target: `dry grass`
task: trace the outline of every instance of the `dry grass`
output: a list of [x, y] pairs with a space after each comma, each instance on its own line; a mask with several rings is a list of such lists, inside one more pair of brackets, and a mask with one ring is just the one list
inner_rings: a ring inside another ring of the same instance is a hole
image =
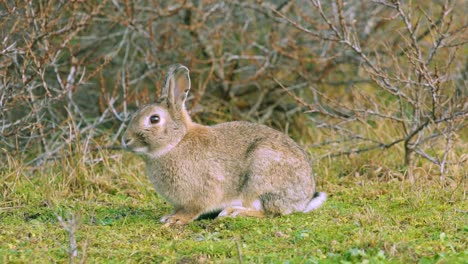
[[277, 218], [257, 219], [246, 218], [197, 221], [179, 229], [165, 229], [157, 220], [171, 208], [157, 196], [145, 176], [142, 161], [132, 154], [115, 151], [100, 151], [95, 153], [93, 163], [82, 157], [67, 157], [40, 168], [27, 167], [13, 159], [0, 175], [4, 180], [1, 187], [2, 201], [0, 208], [0, 259], [4, 262], [91, 262], [126, 262], [233, 263], [248, 262], [334, 263], [339, 261], [382, 263], [404, 263], [413, 262], [436, 263], [462, 263], [467, 257], [467, 238], [466, 214], [468, 207], [466, 196], [466, 172], [455, 166], [443, 180], [432, 172], [438, 169], [426, 161], [415, 168], [415, 182], [407, 181], [407, 167], [395, 168], [395, 160], [402, 157], [398, 152], [379, 152], [318, 161], [314, 166], [319, 190], [328, 192], [329, 198], [323, 207], [309, 214], [296, 214]]

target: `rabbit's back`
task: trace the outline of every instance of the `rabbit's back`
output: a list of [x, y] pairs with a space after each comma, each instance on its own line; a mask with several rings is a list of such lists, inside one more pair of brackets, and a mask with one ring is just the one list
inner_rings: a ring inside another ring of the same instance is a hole
[[296, 162], [302, 162], [309, 167], [310, 167], [309, 159], [307, 154], [299, 145], [286, 135], [276, 130], [266, 126], [247, 122], [238, 121], [219, 124], [211, 127], [216, 133], [219, 139], [219, 143], [225, 146], [224, 149], [236, 154], [241, 157], [246, 158], [252, 158], [252, 154], [256, 152], [263, 152], [267, 155], [270, 154], [272, 159], [287, 159], [296, 160]]

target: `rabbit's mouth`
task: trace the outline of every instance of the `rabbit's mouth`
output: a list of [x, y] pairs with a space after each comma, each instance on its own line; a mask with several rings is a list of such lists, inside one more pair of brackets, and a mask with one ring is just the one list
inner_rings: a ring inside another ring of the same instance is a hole
[[142, 152], [146, 152], [148, 149], [147, 145], [148, 145], [144, 136], [140, 134], [135, 134], [136, 138], [125, 135], [122, 137], [122, 141], [121, 143], [124, 149], [134, 152], [138, 153]]
[[131, 139], [127, 139], [123, 138], [122, 141], [122, 145], [124, 149], [138, 154], [141, 153], [145, 153], [148, 151], [148, 147], [146, 146], [136, 146], [133, 144], [135, 140]]
[[130, 144], [131, 144], [133, 140], [129, 139], [124, 136], [125, 137], [122, 137], [121, 143], [122, 147], [126, 150], [131, 150], [131, 148]]

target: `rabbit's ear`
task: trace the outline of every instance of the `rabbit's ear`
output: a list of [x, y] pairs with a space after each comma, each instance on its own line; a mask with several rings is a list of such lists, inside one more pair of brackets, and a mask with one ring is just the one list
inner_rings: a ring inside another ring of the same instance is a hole
[[161, 94], [161, 98], [165, 99], [170, 107], [179, 107], [184, 105], [186, 99], [191, 86], [191, 83], [189, 73], [189, 69], [182, 65], [178, 64], [170, 67], [166, 76], [165, 83]]

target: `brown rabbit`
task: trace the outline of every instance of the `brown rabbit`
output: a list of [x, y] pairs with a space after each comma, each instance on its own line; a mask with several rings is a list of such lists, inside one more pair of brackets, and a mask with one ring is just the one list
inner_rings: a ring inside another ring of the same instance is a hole
[[144, 156], [148, 176], [158, 193], [175, 207], [172, 213], [161, 218], [161, 222], [171, 225], [189, 223], [202, 214], [221, 210], [219, 216], [247, 216], [262, 217], [266, 214], [271, 215], [283, 215], [295, 212], [308, 212], [317, 208], [327, 199], [325, 193], [316, 193], [314, 181], [308, 156], [294, 141], [282, 133], [266, 126], [245, 122], [230, 122], [212, 126], [206, 126], [193, 123], [185, 107], [185, 101], [190, 88], [189, 70], [185, 66], [175, 65], [170, 68], [167, 74], [161, 97], [156, 103], [147, 105], [138, 110], [130, 122], [122, 140], [123, 147]]

